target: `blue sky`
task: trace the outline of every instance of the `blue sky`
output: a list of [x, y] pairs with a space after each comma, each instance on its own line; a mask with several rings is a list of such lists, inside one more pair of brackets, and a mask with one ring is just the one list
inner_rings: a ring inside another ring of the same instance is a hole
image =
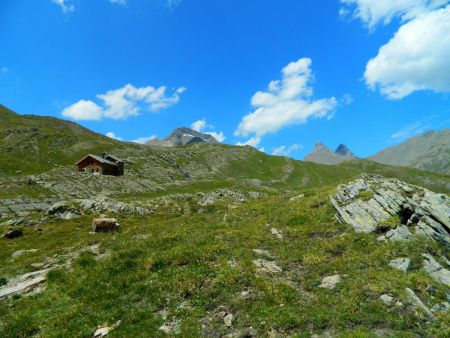
[[0, 0], [0, 102], [19, 113], [54, 116], [73, 120], [93, 130], [129, 141], [155, 136], [164, 137], [176, 127], [193, 125], [198, 129], [223, 135], [228, 144], [249, 143], [270, 153], [285, 154], [302, 159], [319, 140], [332, 148], [343, 142], [358, 155], [364, 157], [422, 131], [450, 127], [450, 1], [444, 0], [264, 0], [35, 0]]

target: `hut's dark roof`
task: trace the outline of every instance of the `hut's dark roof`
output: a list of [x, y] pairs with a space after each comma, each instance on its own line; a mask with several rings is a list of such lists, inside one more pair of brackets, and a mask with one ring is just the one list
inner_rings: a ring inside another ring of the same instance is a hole
[[108, 157], [112, 159], [117, 162], [124, 162], [124, 161], [116, 156], [108, 154], [106, 154], [105, 157]]
[[97, 161], [101, 163], [110, 165], [115, 166], [117, 164], [110, 161], [99, 156], [94, 155], [92, 154], [88, 154], [76, 163], [77, 164], [78, 164], [87, 158], [90, 157]]

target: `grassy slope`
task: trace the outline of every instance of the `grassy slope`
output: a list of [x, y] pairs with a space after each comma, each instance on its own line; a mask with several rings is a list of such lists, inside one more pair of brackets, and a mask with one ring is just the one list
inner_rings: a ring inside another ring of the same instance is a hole
[[16, 114], [0, 104], [0, 154], [0, 171], [10, 175], [18, 171], [25, 173], [37, 173], [46, 171], [57, 165], [68, 165], [74, 163], [87, 153], [101, 153], [119, 145], [121, 143], [91, 131], [71, 122], [49, 117], [22, 115]]
[[[233, 187], [256, 190], [242, 183], [242, 179], [258, 179], [278, 191], [293, 191], [286, 196], [275, 194], [264, 200], [247, 203], [236, 209], [229, 209], [226, 204], [207, 208], [203, 214], [196, 213], [147, 217], [122, 216], [119, 220], [123, 228], [118, 234], [89, 235], [91, 216], [41, 225], [42, 232], [27, 227], [23, 238], [2, 242], [0, 261], [9, 263], [0, 265], [0, 277], [11, 278], [17, 274], [33, 270], [31, 265], [55, 254], [59, 255], [96, 243], [112, 254], [108, 259], [96, 262], [91, 255], [85, 254], [73, 264], [73, 271], [57, 270], [49, 274], [46, 292], [37, 296], [0, 301], [0, 336], [91, 337], [97, 326], [106, 322], [112, 324], [121, 318], [122, 324], [109, 335], [115, 337], [153, 337], [164, 336], [157, 328], [164, 323], [158, 312], [164, 309], [181, 321], [181, 337], [197, 337], [201, 326], [198, 321], [221, 304], [236, 315], [235, 327], [256, 327], [262, 335], [272, 327], [281, 332], [296, 333], [300, 336], [332, 330], [347, 336], [368, 336], [376, 329], [391, 329], [398, 336], [420, 335], [442, 337], [450, 336], [449, 315], [445, 316], [427, 326], [410, 311], [388, 309], [378, 298], [381, 293], [391, 293], [404, 300], [404, 287], [410, 287], [423, 299], [429, 298], [425, 288], [432, 283], [441, 299], [445, 290], [418, 269], [405, 275], [386, 266], [390, 259], [407, 256], [413, 259], [413, 267], [420, 268], [422, 251], [443, 254], [436, 245], [423, 240], [406, 243], [378, 243], [374, 234], [355, 234], [348, 226], [337, 224], [328, 197], [339, 183], [355, 178], [363, 172], [375, 173], [398, 178], [446, 193], [450, 191], [450, 177], [406, 168], [389, 167], [368, 161], [354, 161], [335, 166], [326, 166], [269, 156], [250, 148], [202, 145], [166, 150], [158, 150], [116, 142], [71, 123], [54, 119], [13, 115], [4, 110], [0, 114], [0, 131], [5, 134], [8, 129], [41, 128], [31, 140], [11, 141], [0, 137], [0, 150], [6, 157], [0, 165], [8, 175], [18, 170], [28, 173], [45, 171], [55, 166], [72, 164], [85, 153], [120, 148], [126, 153], [130, 148], [143, 156], [169, 156], [168, 166], [202, 168], [211, 174], [207, 181], [187, 180], [185, 185], [168, 189], [164, 192], [127, 196], [121, 198], [149, 198], [168, 193], [206, 191], [222, 187]], [[258, 275], [251, 261], [257, 257], [251, 250], [268, 249], [284, 271], [280, 276]], [[335, 292], [316, 288], [322, 278], [337, 273], [343, 275], [343, 282]], [[10, 261], [13, 251], [31, 248], [40, 249], [35, 253]], [[280, 229], [286, 237], [283, 241], [276, 240], [270, 233], [271, 226]], [[306, 198], [288, 203], [289, 196], [305, 192]], [[249, 289], [252, 299], [244, 300], [238, 294]], [[213, 170], [215, 161], [225, 161], [218, 171]], [[135, 165], [137, 170], [145, 165], [145, 160], [139, 160]], [[236, 260], [238, 268], [230, 268], [228, 260]], [[178, 308], [185, 300], [191, 305], [187, 308]], [[213, 321], [210, 325], [223, 330], [220, 324]], [[38, 165], [28, 159], [42, 159]], [[21, 147], [24, 142], [34, 147]], [[33, 193], [24, 188], [23, 194]], [[17, 160], [17, 154], [26, 154]]]
[[[420, 255], [424, 250], [442, 254], [435, 244], [423, 240], [406, 243], [378, 243], [375, 234], [356, 234], [349, 227], [335, 223], [333, 209], [327, 199], [333, 188], [323, 187], [294, 202], [287, 202], [287, 197], [276, 197], [246, 204], [232, 211], [225, 205], [209, 209], [207, 213], [167, 217], [121, 218], [122, 230], [116, 234], [88, 235], [90, 217], [44, 225], [42, 233], [26, 228], [26, 237], [7, 242], [0, 252], [0, 259], [6, 263], [14, 250], [29, 248], [40, 249], [37, 253], [19, 258], [12, 264], [1, 265], [0, 274], [7, 277], [30, 270], [30, 264], [57, 253], [63, 253], [95, 243], [100, 243], [102, 249], [111, 252], [111, 257], [97, 263], [90, 254], [83, 255], [73, 265], [73, 271], [57, 270], [49, 274], [47, 291], [41, 295], [0, 302], [0, 337], [21, 337], [36, 335], [46, 337], [89, 337], [98, 325], [106, 322], [112, 324], [121, 318], [122, 324], [109, 335], [115, 337], [154, 337], [165, 336], [157, 328], [165, 322], [157, 312], [166, 309], [169, 318], [181, 320], [181, 337], [198, 337], [201, 319], [221, 305], [236, 315], [234, 327], [254, 327], [263, 335], [273, 328], [285, 333], [297, 333], [297, 337], [307, 337], [311, 334], [331, 330], [344, 336], [369, 337], [375, 329], [390, 329], [397, 336], [409, 337], [415, 335], [445, 337], [450, 334], [450, 315], [445, 315], [427, 326], [410, 311], [395, 309], [390, 310], [378, 299], [381, 293], [392, 293], [405, 302], [404, 287], [411, 287], [422, 299], [429, 298], [425, 287], [430, 284], [436, 288], [437, 296], [444, 297], [445, 288], [434, 282], [420, 269], [422, 259]], [[272, 253], [284, 272], [276, 276], [258, 274], [252, 262], [256, 257], [252, 249], [266, 249]], [[407, 274], [386, 267], [390, 259], [411, 256], [415, 270]], [[322, 277], [340, 273], [344, 281], [334, 292], [317, 288]], [[270, 235], [271, 226], [281, 230], [286, 238], [282, 242]], [[210, 325], [224, 331], [223, 322], [214, 320]], [[241, 291], [249, 291], [251, 299], [241, 299]], [[237, 268], [230, 267], [229, 260], [237, 261]], [[188, 308], [179, 308], [181, 303], [188, 301]]]

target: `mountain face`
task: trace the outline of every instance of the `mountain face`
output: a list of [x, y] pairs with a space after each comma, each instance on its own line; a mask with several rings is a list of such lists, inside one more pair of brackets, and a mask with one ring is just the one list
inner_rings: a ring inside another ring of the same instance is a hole
[[350, 150], [343, 144], [339, 145], [334, 153], [331, 149], [319, 142], [318, 142], [311, 153], [307, 155], [304, 159], [306, 161], [320, 164], [333, 165], [339, 164], [345, 161], [348, 161], [356, 158]]
[[450, 129], [446, 129], [439, 131], [430, 131], [407, 140], [399, 145], [387, 148], [381, 151], [368, 159], [379, 163], [398, 166], [403, 166], [442, 173], [446, 174], [450, 174]]
[[172, 133], [163, 140], [156, 139], [152, 140], [148, 143], [149, 145], [170, 147], [171, 146], [182, 146], [191, 144], [195, 143], [199, 143], [220, 144], [212, 135], [200, 133], [194, 130], [189, 128], [184, 127], [175, 129]]

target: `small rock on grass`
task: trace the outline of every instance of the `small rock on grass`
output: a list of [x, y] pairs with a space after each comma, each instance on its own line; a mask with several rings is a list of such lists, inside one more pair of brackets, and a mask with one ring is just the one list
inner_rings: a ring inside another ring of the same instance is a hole
[[23, 236], [23, 231], [20, 229], [12, 229], [7, 232], [7, 233], [2, 236], [3, 237], [7, 239], [14, 239]]
[[283, 235], [282, 235], [281, 231], [275, 228], [271, 228], [271, 230], [270, 230], [272, 235], [276, 237], [277, 239], [281, 240], [283, 239]]
[[406, 272], [409, 270], [411, 261], [409, 258], [398, 258], [390, 261], [389, 265], [394, 268], [404, 272]]
[[283, 271], [282, 268], [275, 264], [276, 263], [272, 261], [268, 261], [264, 259], [255, 259], [257, 260], [253, 260], [254, 265], [259, 269], [257, 270], [263, 272], [276, 273], [280, 273]]
[[30, 249], [26, 250], [19, 250], [14, 252], [11, 256], [12, 259], [14, 259], [29, 253], [34, 253], [38, 251], [38, 249]]
[[335, 274], [337, 275], [329, 276], [324, 278], [319, 286], [321, 288], [334, 289], [341, 281], [340, 275], [339, 274]]

